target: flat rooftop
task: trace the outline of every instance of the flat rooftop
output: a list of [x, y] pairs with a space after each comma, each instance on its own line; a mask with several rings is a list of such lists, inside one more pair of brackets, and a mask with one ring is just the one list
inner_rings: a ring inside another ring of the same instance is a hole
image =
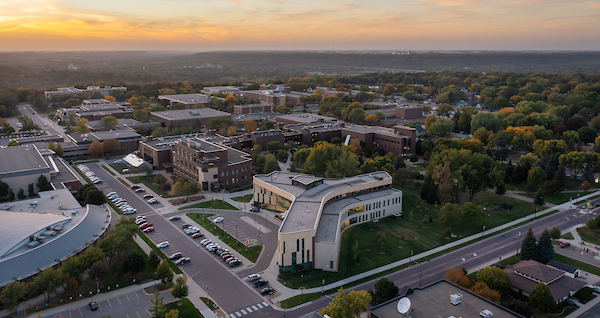
[[[316, 229], [319, 211], [324, 196], [331, 191], [359, 184], [369, 183], [384, 180], [391, 180], [391, 176], [386, 172], [381, 171], [347, 178], [337, 179], [323, 179], [323, 184], [308, 190], [298, 186], [292, 185], [293, 178], [316, 178], [310, 175], [278, 171], [265, 175], [256, 175], [253, 177], [272, 185], [294, 196], [295, 199], [288, 211], [285, 219], [280, 229], [280, 233], [284, 233]], [[304, 180], [305, 182], [311, 180]]]
[[211, 97], [204, 94], [195, 93], [193, 94], [187, 94], [165, 95], [159, 95], [157, 99], [162, 99], [184, 104], [188, 105], [192, 105], [198, 103], [206, 103], [210, 101]]
[[89, 133], [89, 134], [93, 135], [100, 140], [113, 139], [122, 139], [141, 138], [141, 135], [129, 129], [117, 129], [119, 130], [105, 131], [100, 131]]
[[337, 123], [311, 123], [307, 124], [301, 123], [303, 124], [290, 124], [285, 126], [284, 128], [287, 129], [298, 132], [305, 130], [307, 130], [312, 133], [313, 132], [341, 131], [342, 127]]
[[40, 172], [49, 171], [50, 168], [34, 145], [25, 145], [2, 148], [0, 148], [0, 174], [0, 179], [2, 178]]
[[282, 120], [290, 120], [295, 121], [301, 123], [310, 123], [318, 121], [318, 120], [327, 121], [333, 122], [338, 120], [337, 118], [307, 113], [302, 113], [300, 114], [295, 114], [279, 115], [275, 118], [279, 121]]
[[346, 124], [344, 128], [342, 129], [345, 129], [365, 134], [372, 133], [391, 136], [399, 137], [403, 137], [405, 136], [397, 135], [394, 133], [394, 129], [377, 126], [368, 126], [360, 125]]
[[[125, 129], [128, 127], [136, 128], [140, 126], [141, 124], [140, 122], [134, 119], [130, 118], [119, 118], [121, 119], [117, 119], [118, 123], [116, 129]], [[101, 120], [93, 120], [95, 121], [90, 121], [86, 124], [93, 129], [98, 131], [100, 130], [104, 130], [103, 126], [102, 128]]]
[[[411, 301], [410, 316], [414, 318], [449, 317], [451, 316], [458, 317], [479, 317], [479, 313], [487, 309], [492, 312], [494, 318], [512, 318], [517, 317], [521, 318], [523, 317], [507, 309], [446, 281], [443, 280], [436, 283], [426, 286], [421, 289], [412, 289], [413, 293], [406, 296]], [[369, 310], [374, 318], [395, 318], [402, 317], [397, 310], [397, 305], [401, 296], [375, 307]], [[450, 303], [450, 295], [457, 293], [462, 294], [462, 302], [455, 306]]]
[[278, 114], [271, 112], [262, 112], [258, 113], [253, 113], [247, 114], [233, 115], [233, 121], [253, 120], [258, 122], [262, 122], [264, 120], [276, 121], [276, 118]]
[[200, 118], [225, 117], [230, 117], [232, 114], [209, 108], [199, 108], [197, 109], [192, 109], [188, 110], [186, 109], [178, 110], [174, 110], [154, 112], [152, 114], [166, 119], [175, 120], [189, 119]]

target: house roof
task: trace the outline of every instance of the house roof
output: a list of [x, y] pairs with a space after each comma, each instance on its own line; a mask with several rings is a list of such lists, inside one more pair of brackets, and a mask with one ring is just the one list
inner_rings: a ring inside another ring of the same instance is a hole
[[564, 274], [564, 272], [560, 270], [553, 268], [532, 260], [525, 260], [511, 266], [513, 270], [527, 276], [532, 277], [543, 282], [548, 283]]
[[575, 267], [559, 262], [555, 260], [550, 260], [547, 264], [547, 265], [569, 273], [574, 274], [578, 269]]

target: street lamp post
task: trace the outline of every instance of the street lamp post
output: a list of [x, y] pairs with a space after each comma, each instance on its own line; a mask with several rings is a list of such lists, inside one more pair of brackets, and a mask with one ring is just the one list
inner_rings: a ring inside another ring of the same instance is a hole
[[519, 230], [518, 235], [518, 239], [517, 250], [517, 254], [516, 252], [517, 256], [519, 254], [519, 250], [521, 242], [521, 233]]

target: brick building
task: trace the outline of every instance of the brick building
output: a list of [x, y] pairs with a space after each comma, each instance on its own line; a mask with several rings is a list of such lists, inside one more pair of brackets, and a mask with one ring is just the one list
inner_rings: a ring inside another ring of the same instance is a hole
[[199, 109], [195, 109], [189, 110], [185, 109], [154, 112], [151, 113], [151, 120], [155, 122], [160, 122], [165, 127], [172, 125], [175, 127], [181, 126], [182, 127], [197, 125], [199, 127], [206, 125], [209, 120], [213, 118], [222, 118], [231, 119], [231, 114], [229, 113], [209, 108], [203, 108]]
[[422, 107], [414, 106], [399, 106], [395, 108], [395, 117], [401, 119], [411, 119], [422, 118], [423, 116], [423, 109]]
[[247, 104], [243, 105], [235, 105], [234, 108], [234, 114], [238, 115], [241, 114], [259, 113], [268, 112], [268, 113], [272, 112], [272, 105], [264, 104]]
[[414, 153], [416, 149], [416, 132], [413, 128], [402, 126], [397, 126], [393, 129], [376, 126], [367, 126], [346, 124], [342, 127], [341, 132], [342, 138], [358, 139], [366, 148], [371, 150], [379, 148], [383, 149], [386, 152], [390, 152], [396, 155]]

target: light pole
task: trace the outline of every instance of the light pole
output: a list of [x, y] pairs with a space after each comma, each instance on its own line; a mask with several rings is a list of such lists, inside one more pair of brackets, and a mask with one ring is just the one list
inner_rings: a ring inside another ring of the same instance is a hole
[[518, 238], [517, 251], [516, 255], [520, 254], [519, 253], [520, 244], [521, 240], [521, 233], [519, 230], [518, 234]]

